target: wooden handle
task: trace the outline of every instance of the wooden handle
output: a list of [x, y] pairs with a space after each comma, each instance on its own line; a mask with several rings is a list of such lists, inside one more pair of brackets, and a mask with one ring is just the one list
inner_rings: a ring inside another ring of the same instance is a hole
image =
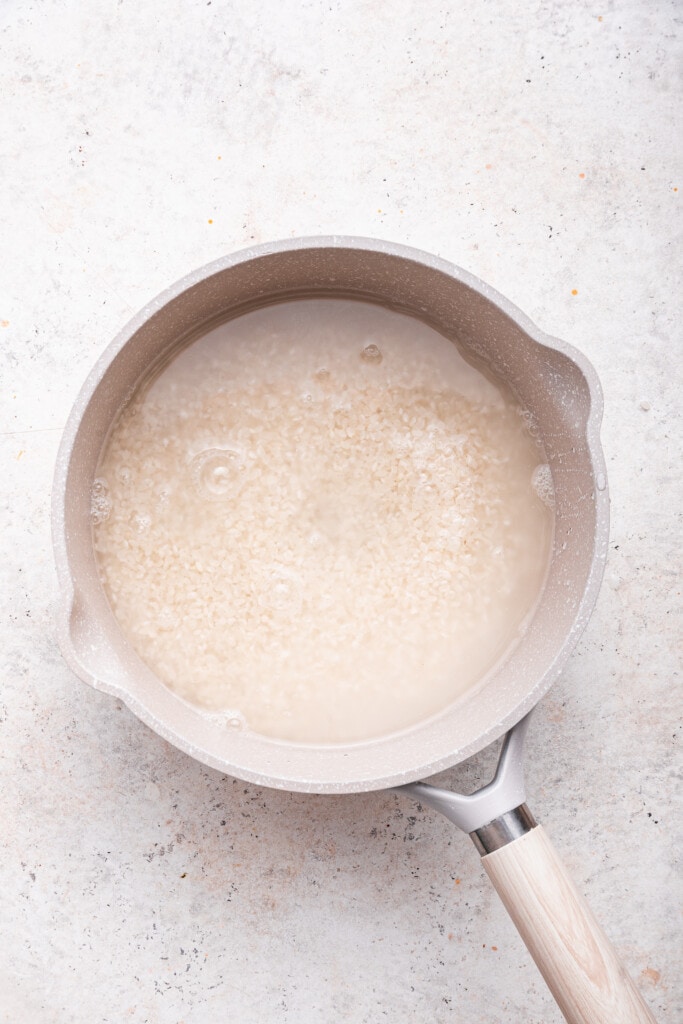
[[655, 1019], [620, 962], [614, 949], [571, 880], [542, 827], [538, 826], [519, 838], [482, 858], [486, 870], [533, 958], [569, 1024], [655, 1024]]

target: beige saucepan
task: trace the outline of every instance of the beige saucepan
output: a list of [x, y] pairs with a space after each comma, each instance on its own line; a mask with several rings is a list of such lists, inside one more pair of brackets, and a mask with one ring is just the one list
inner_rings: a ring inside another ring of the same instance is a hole
[[[330, 237], [280, 242], [243, 251], [194, 272], [149, 304], [106, 349], [82, 388], [66, 428], [56, 468], [53, 508], [54, 545], [62, 599], [60, 639], [66, 659], [81, 678], [124, 701], [137, 716], [177, 747], [214, 768], [259, 785], [316, 793], [348, 793], [393, 787], [434, 806], [472, 835], [485, 867], [568, 1021], [586, 1024], [621, 1024], [654, 1020], [525, 804], [520, 751], [527, 715], [558, 676], [590, 614], [599, 589], [608, 541], [608, 497], [599, 429], [602, 407], [599, 383], [588, 361], [569, 345], [543, 334], [507, 300], [467, 273], [435, 257], [397, 245], [365, 239]], [[216, 323], [268, 302], [312, 295], [342, 295], [382, 303], [424, 319], [506, 380], [536, 420], [552, 471], [556, 502], [554, 548], [547, 580], [531, 624], [516, 648], [481, 687], [433, 718], [399, 734], [349, 745], [294, 744], [231, 729], [175, 695], [142, 663], [119, 630], [99, 581], [91, 532], [90, 495], [98, 458], [114, 418], [151, 365], [166, 351]], [[478, 751], [510, 729], [495, 780], [476, 795], [463, 797], [418, 782]]]

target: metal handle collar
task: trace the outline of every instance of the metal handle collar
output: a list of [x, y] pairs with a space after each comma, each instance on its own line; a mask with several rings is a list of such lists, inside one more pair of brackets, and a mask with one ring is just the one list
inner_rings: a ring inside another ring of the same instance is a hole
[[529, 713], [506, 735], [500, 754], [494, 778], [491, 782], [473, 794], [465, 795], [442, 789], [423, 782], [412, 783], [395, 788], [395, 792], [406, 794], [436, 809], [461, 829], [471, 835], [479, 851], [483, 855], [513, 840], [533, 828], [536, 824], [525, 803], [526, 798], [523, 763], [523, 745], [530, 718]]

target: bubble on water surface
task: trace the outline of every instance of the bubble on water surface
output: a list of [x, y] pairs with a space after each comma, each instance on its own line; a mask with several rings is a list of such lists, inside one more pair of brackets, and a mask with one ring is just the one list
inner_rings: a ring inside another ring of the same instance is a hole
[[91, 515], [92, 521], [96, 526], [109, 518], [112, 508], [112, 501], [108, 494], [108, 488], [105, 478], [96, 478], [93, 482], [91, 489]]
[[194, 483], [201, 496], [210, 500], [224, 500], [234, 496], [242, 485], [245, 466], [244, 452], [235, 447], [207, 449], [195, 455], [191, 462], [191, 466]]
[[360, 354], [361, 359], [368, 364], [373, 364], [377, 365], [382, 362], [383, 356], [381, 351], [377, 345], [373, 343], [368, 343], [363, 349]]
[[540, 431], [534, 415], [528, 410], [520, 408], [517, 411], [524, 423], [526, 429], [530, 436], [536, 439], [540, 436]]
[[240, 711], [233, 707], [227, 707], [214, 710], [202, 710], [203, 716], [216, 725], [230, 730], [234, 732], [243, 732], [248, 730], [249, 726], [246, 716]]
[[225, 725], [229, 728], [236, 731], [244, 731], [247, 727], [247, 721], [245, 717], [241, 712], [234, 710], [229, 710], [224, 713], [224, 717]]

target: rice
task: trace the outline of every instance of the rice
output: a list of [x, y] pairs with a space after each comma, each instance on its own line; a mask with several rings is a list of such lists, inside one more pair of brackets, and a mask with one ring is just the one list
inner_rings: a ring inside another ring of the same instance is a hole
[[93, 532], [102, 581], [117, 620], [137, 652], [162, 681], [187, 700], [223, 715], [229, 725], [299, 742], [348, 742], [405, 728], [444, 708], [483, 676], [515, 640], [534, 606], [546, 571], [552, 523], [544, 456], [512, 396], [461, 357], [454, 344], [420, 321], [364, 302], [310, 299], [271, 306], [223, 324], [184, 349], [138, 391], [117, 420], [100, 462], [93, 492]]

